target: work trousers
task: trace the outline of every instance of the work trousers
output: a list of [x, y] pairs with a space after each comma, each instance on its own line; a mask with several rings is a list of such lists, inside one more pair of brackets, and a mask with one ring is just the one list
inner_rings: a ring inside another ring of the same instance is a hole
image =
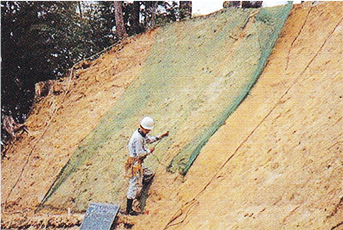
[[151, 180], [154, 175], [154, 172], [150, 169], [146, 167], [143, 166], [143, 167], [142, 171], [138, 171], [133, 175], [129, 179], [129, 187], [127, 193], [127, 199], [135, 199], [140, 197], [143, 185], [143, 183], [148, 182]]

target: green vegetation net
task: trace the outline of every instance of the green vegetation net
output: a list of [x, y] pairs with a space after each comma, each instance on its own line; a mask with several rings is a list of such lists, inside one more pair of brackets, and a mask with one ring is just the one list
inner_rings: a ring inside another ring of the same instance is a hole
[[132, 133], [138, 126], [141, 119], [147, 114], [155, 119], [155, 128], [150, 135], [158, 135], [169, 129], [170, 136], [161, 142], [154, 153], [155, 157], [148, 157], [144, 165], [153, 169], [157, 168], [163, 157], [173, 158], [166, 170], [173, 172], [178, 172], [185, 175], [205, 144], [247, 95], [261, 73], [292, 7], [292, 3], [287, 5], [272, 8], [252, 9], [228, 9], [208, 16], [171, 24], [161, 29], [140, 74], [114, 106], [101, 120], [98, 125], [83, 141], [63, 169], [44, 199], [41, 205], [57, 208], [69, 207], [76, 211], [85, 211], [90, 202], [103, 202], [121, 204], [125, 199], [128, 183], [124, 176], [124, 165], [128, 153], [127, 144]]

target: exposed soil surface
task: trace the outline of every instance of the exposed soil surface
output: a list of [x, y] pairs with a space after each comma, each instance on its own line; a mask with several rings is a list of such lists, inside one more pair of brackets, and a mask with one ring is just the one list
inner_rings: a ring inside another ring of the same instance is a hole
[[[142, 64], [145, 60], [154, 41], [157, 30], [126, 40], [93, 62], [88, 69], [84, 69], [80, 66], [76, 68], [70, 76], [59, 83], [61, 93], [57, 95], [51, 94], [39, 101], [25, 124], [28, 128], [29, 133], [24, 133], [11, 144], [6, 151], [5, 157], [2, 161], [1, 199], [2, 203], [2, 227], [11, 226], [6, 224], [10, 220], [17, 222], [17, 226], [26, 225], [27, 218], [35, 214], [33, 213], [51, 186], [56, 177], [71, 155], [75, 151], [79, 144], [97, 124], [102, 116], [109, 110], [139, 72]], [[41, 217], [46, 220], [46, 215]]]
[[133, 229], [220, 229], [342, 229], [343, 165], [343, 119], [343, 83], [342, 56], [343, 14], [335, 9], [342, 9], [342, 3], [322, 3], [317, 5], [307, 4], [294, 6], [267, 66], [250, 94], [223, 126], [208, 142], [184, 179], [169, 174], [161, 167], [153, 183], [146, 209], [150, 214], [135, 218]]
[[[343, 62], [343, 2], [326, 2], [317, 4], [307, 3], [294, 6], [266, 67], [250, 94], [219, 130], [215, 133], [204, 147], [185, 177], [167, 172], [164, 166], [160, 164], [151, 187], [144, 214], [137, 216], [118, 215], [116, 229], [335, 229], [343, 229]], [[68, 215], [67, 211], [34, 212], [60, 171], [79, 144], [113, 105], [139, 72], [155, 39], [157, 29], [143, 35], [130, 39], [95, 61], [87, 69], [77, 68], [72, 75], [59, 83], [62, 93], [49, 95], [38, 103], [26, 123], [30, 133], [24, 133], [7, 148], [5, 157], [2, 161], [1, 200], [2, 213], [1, 218], [2, 228], [59, 229], [78, 229], [83, 217], [83, 213]], [[168, 165], [167, 157], [161, 162]]]
[[137, 128], [141, 119], [148, 114], [154, 118], [156, 125], [151, 135], [158, 135], [169, 129], [169, 137], [160, 142], [153, 156], [146, 159], [143, 164], [155, 171], [159, 165], [157, 159], [168, 161], [168, 171], [181, 174], [187, 171], [203, 146], [220, 127], [248, 93], [262, 71], [293, 5], [261, 9], [239, 9], [233, 8], [217, 12], [208, 16], [177, 22], [160, 28], [149, 54], [139, 74], [116, 103], [101, 119], [96, 126], [79, 145], [41, 203], [44, 208], [64, 209], [68, 207], [75, 212], [83, 212], [88, 208], [90, 202], [113, 203], [125, 205], [127, 181], [123, 169], [128, 153], [126, 146], [133, 130]]

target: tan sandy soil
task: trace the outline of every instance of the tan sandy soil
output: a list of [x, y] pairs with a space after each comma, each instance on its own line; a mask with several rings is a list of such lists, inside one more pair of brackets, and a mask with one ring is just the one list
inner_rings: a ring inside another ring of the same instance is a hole
[[1, 219], [3, 224], [14, 214], [19, 212], [23, 217], [33, 215], [32, 211], [36, 209], [58, 174], [81, 142], [97, 124], [100, 118], [110, 109], [140, 71], [142, 64], [145, 60], [154, 41], [158, 30], [154, 30], [145, 34], [128, 39], [103, 55], [98, 59], [92, 62], [89, 68], [83, 69], [79, 65], [70, 76], [61, 81], [59, 85], [63, 92], [57, 95], [51, 94], [37, 103], [32, 113], [25, 124], [28, 128], [29, 134], [24, 133], [13, 143], [7, 148], [5, 157], [2, 161], [1, 198], [2, 215]]
[[343, 129], [343, 74], [342, 70], [343, 38], [343, 4], [330, 2], [317, 5], [305, 4], [294, 7], [266, 68], [249, 96], [204, 147], [182, 183], [181, 179], [169, 174], [161, 167], [151, 188], [151, 193], [146, 209], [149, 214], [136, 218], [133, 229], [289, 229], [342, 229], [343, 213]]
[[[161, 164], [151, 187], [144, 215], [135, 217], [118, 215], [116, 229], [319, 229], [343, 229], [343, 119], [343, 70], [342, 66], [343, 46], [343, 3], [337, 2], [295, 5], [264, 71], [249, 96], [212, 137], [184, 178], [177, 174], [169, 174]], [[83, 138], [95, 127], [99, 120], [113, 105], [137, 74], [148, 53], [157, 32], [153, 31], [128, 40], [127, 44], [103, 55], [87, 69], [77, 69], [70, 82], [68, 78], [59, 84], [65, 91], [58, 95], [50, 95], [39, 102], [26, 124], [31, 132], [21, 136], [7, 151], [2, 163], [1, 200], [2, 214], [1, 219], [2, 227], [42, 229], [47, 226], [51, 229], [77, 229], [84, 215], [80, 214], [53, 213], [63, 215], [55, 216], [51, 213], [33, 213], [60, 171]], [[168, 164], [171, 156], [166, 156], [161, 163]]]

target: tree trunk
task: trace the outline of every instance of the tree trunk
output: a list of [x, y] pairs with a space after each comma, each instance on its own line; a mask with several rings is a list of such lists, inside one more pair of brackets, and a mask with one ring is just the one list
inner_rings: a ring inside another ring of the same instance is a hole
[[83, 15], [82, 14], [82, 10], [81, 1], [79, 1], [78, 4], [80, 17], [82, 20]]
[[133, 29], [134, 33], [138, 34], [139, 33], [143, 32], [142, 30], [141, 32], [139, 16], [140, 12], [140, 2], [138, 1], [134, 1], [133, 4]]
[[182, 19], [187, 18], [191, 18], [192, 16], [192, 1], [180, 1], [180, 18]]
[[128, 36], [127, 35], [124, 24], [122, 8], [122, 1], [114, 1], [115, 17], [116, 27], [117, 35], [120, 40], [124, 37]]

